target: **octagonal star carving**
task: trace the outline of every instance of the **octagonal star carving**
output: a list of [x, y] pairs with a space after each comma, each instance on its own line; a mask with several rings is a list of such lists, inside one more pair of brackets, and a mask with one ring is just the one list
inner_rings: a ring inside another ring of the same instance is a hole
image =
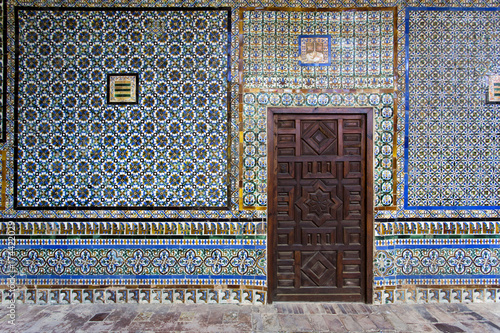
[[329, 194], [322, 191], [319, 189], [315, 192], [309, 194], [309, 199], [305, 203], [305, 205], [309, 206], [310, 212], [314, 213], [319, 217], [324, 214], [327, 214], [329, 211], [329, 209], [334, 203], [330, 198]]
[[328, 220], [336, 220], [336, 213], [338, 208], [342, 205], [342, 201], [336, 195], [336, 186], [328, 186], [319, 180], [309, 186], [303, 186], [301, 198], [295, 203], [302, 212], [301, 220], [306, 221], [312, 221], [315, 225], [320, 226], [324, 224]]

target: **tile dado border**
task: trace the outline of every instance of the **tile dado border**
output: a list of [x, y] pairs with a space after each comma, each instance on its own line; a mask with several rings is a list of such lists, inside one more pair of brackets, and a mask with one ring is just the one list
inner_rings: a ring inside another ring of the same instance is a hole
[[431, 219], [427, 220], [413, 219], [402, 219], [393, 221], [383, 220], [375, 221], [374, 225], [375, 237], [381, 239], [397, 238], [398, 236], [411, 235], [442, 235], [446, 236], [487, 235], [491, 236], [500, 235], [500, 219], [466, 219], [462, 220], [456, 219]]
[[186, 236], [190, 235], [197, 236], [222, 236], [226, 235], [233, 236], [267, 236], [267, 224], [265, 220], [254, 220], [222, 221], [216, 219], [212, 220], [190, 221], [168, 221], [161, 219], [150, 219], [146, 220], [142, 219], [129, 219], [123, 220], [103, 219], [99, 220], [81, 219], [68, 220], [68, 219], [57, 220], [43, 219], [30, 219], [28, 220], [17, 220], [0, 222], [0, 235], [11, 235], [11, 230], [14, 229], [14, 235], [77, 235], [81, 236], [90, 235], [130, 236], [135, 235], [145, 236], [149, 235], [158, 236], [164, 235], [168, 236], [181, 235]]
[[9, 289], [4, 289], [0, 294], [0, 303], [5, 304], [11, 304], [14, 296], [16, 303], [39, 305], [89, 304], [168, 304], [179, 303], [190, 304], [199, 303], [204, 304], [208, 303], [223, 304], [233, 303], [255, 305], [262, 305], [266, 304], [267, 294], [266, 288], [240, 288], [236, 286], [229, 288], [207, 288], [206, 286], [200, 287], [193, 286], [192, 288], [150, 288], [152, 289], [127, 288], [91, 289], [92, 288], [78, 289], [51, 289], [31, 288], [21, 289], [12, 294]]
[[453, 287], [437, 286], [432, 288], [408, 286], [397, 287], [375, 288], [374, 293], [373, 304], [377, 305], [386, 304], [394, 304], [431, 303], [500, 303], [500, 290], [498, 286], [494, 287], [480, 287], [474, 286], [459, 288], [461, 287]]

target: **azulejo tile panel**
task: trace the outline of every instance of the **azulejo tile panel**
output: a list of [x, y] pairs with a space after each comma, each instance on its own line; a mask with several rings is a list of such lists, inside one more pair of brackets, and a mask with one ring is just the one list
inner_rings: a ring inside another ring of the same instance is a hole
[[406, 59], [408, 70], [406, 74], [406, 116], [405, 181], [405, 209], [498, 209], [500, 205], [500, 186], [498, 182], [497, 131], [500, 106], [485, 103], [487, 88], [486, 76], [500, 71], [499, 60], [497, 49], [500, 42], [500, 36], [493, 31], [500, 23], [500, 11], [496, 8], [406, 8]]
[[[230, 25], [227, 10], [149, 10], [127, 9], [114, 10], [44, 9], [24, 9], [20, 6], [15, 13], [19, 32], [16, 36], [20, 52], [17, 59], [18, 73], [16, 85], [17, 147], [14, 158], [15, 186], [14, 205], [19, 209], [111, 209], [124, 208], [225, 209], [229, 208], [228, 118], [228, 29]], [[140, 74], [140, 96], [138, 106], [117, 106], [106, 104], [106, 73], [134, 72]]]
[[[381, 10], [334, 11], [286, 11], [256, 10], [243, 12], [243, 30], [245, 46], [243, 50], [245, 88], [273, 89], [278, 88], [309, 89], [314, 88], [325, 89], [394, 88], [394, 11], [391, 9]], [[325, 35], [330, 37], [330, 61], [328, 66], [305, 67], [300, 65], [299, 42], [301, 35]]]

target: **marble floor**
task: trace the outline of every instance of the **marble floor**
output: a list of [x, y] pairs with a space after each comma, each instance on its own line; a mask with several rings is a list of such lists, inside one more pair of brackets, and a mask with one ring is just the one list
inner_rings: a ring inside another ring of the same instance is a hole
[[43, 333], [50, 332], [121, 332], [221, 332], [225, 333], [260, 332], [451, 332], [477, 332], [481, 333], [500, 332], [500, 303], [466, 304], [381, 305], [375, 306], [356, 303], [352, 304], [330, 303], [275, 303], [267, 306], [238, 305], [226, 304], [222, 305], [172, 304], [107, 304], [35, 306], [16, 304], [14, 325], [10, 322], [9, 311], [6, 305], [0, 305], [0, 332], [16, 333], [21, 332]]

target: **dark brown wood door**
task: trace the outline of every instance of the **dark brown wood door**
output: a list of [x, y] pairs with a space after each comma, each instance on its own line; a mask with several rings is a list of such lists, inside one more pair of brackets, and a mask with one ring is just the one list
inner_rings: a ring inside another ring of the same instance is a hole
[[278, 110], [270, 110], [272, 137], [269, 143], [270, 167], [269, 208], [271, 251], [270, 272], [271, 300], [284, 301], [364, 301], [366, 294], [366, 245], [367, 197], [366, 188], [367, 150], [367, 113], [353, 114], [329, 113], [316, 114], [310, 113], [282, 113]]

